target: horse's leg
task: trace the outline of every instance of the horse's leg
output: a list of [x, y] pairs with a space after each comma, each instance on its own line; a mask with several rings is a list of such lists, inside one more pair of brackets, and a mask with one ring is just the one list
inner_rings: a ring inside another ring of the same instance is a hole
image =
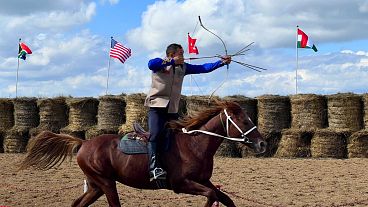
[[218, 198], [214, 190], [201, 184], [191, 180], [186, 179], [178, 183], [173, 184], [173, 188], [174, 192], [179, 193], [183, 193], [195, 195], [201, 195], [207, 197], [208, 201], [214, 201], [211, 203], [206, 203], [205, 207], [211, 207], [213, 202], [218, 201]]
[[72, 207], [84, 207], [88, 206], [94, 202], [103, 195], [103, 191], [96, 185], [93, 182], [89, 181], [88, 182], [88, 188], [86, 192], [81, 196], [73, 202]]
[[94, 181], [103, 192], [104, 193], [105, 193], [107, 199], [110, 207], [121, 207], [118, 195], [115, 181], [110, 179], [101, 177], [97, 175], [94, 176], [97, 176], [93, 178]]
[[[228, 207], [235, 207], [235, 205], [231, 198], [227, 195], [219, 190], [216, 186], [213, 185], [211, 181], [209, 181], [205, 183], [205, 187], [206, 186], [212, 189], [213, 189], [218, 197], [219, 201], [223, 204]], [[207, 199], [209, 200], [206, 202], [213, 204], [215, 201]]]

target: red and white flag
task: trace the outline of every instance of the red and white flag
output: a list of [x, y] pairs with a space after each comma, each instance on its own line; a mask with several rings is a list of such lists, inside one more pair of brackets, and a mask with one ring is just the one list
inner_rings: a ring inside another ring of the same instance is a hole
[[300, 29], [298, 28], [297, 30], [298, 34], [298, 38], [297, 47], [300, 48], [304, 48], [313, 49], [315, 53], [316, 52], [318, 51], [312, 40]]
[[123, 63], [127, 60], [126, 59], [130, 57], [131, 55], [131, 49], [124, 46], [120, 43], [116, 41], [113, 39], [111, 39], [111, 43], [110, 54], [109, 52], [110, 57], [115, 58], [119, 60]]
[[199, 52], [198, 49], [195, 45], [197, 39], [191, 38], [188, 32], [188, 50], [189, 54], [197, 54], [198, 56]]

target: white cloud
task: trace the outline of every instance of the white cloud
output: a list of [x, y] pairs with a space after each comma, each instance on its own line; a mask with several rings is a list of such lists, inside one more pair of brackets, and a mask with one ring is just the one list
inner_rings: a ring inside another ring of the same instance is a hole
[[[148, 6], [146, 11], [142, 13], [140, 26], [133, 28], [125, 34], [129, 45], [133, 50], [133, 55], [123, 66], [119, 61], [111, 60], [109, 90], [111, 94], [143, 92], [148, 92], [151, 83], [150, 72], [147, 68], [147, 62], [149, 58], [164, 56], [166, 45], [175, 42], [180, 43], [186, 48], [186, 36], [188, 32], [192, 33], [200, 15], [205, 26], [223, 38], [228, 47], [229, 53], [233, 53], [252, 41], [256, 42], [246, 56], [235, 59], [270, 69], [261, 73], [244, 68], [234, 63], [230, 64], [229, 78], [216, 94], [224, 96], [237, 93], [252, 97], [264, 94], [293, 94], [295, 90], [295, 27], [297, 23], [313, 39], [320, 51], [316, 53], [301, 52], [298, 76], [300, 93], [321, 93], [325, 94], [346, 91], [361, 93], [367, 92], [368, 48], [363, 44], [350, 48], [349, 42], [368, 39], [367, 6], [367, 1], [347, 0], [319, 1], [315, 0], [299, 1], [281, 0], [276, 3], [271, 0], [252, 1], [248, 0], [189, 0], [183, 1], [168, 0], [158, 1]], [[23, 2], [23, 6], [19, 9], [20, 0], [5, 1], [0, 10], [0, 37], [0, 97], [14, 96], [15, 88], [15, 74], [17, 62], [15, 46], [20, 36], [32, 48], [33, 54], [27, 58], [27, 62], [21, 61], [19, 91], [20, 95], [35, 96], [53, 96], [62, 95], [85, 96], [96, 96], [104, 94], [106, 85], [107, 63], [107, 52], [105, 37], [95, 35], [93, 30], [83, 30], [87, 24], [91, 25], [98, 15], [98, 7], [102, 4], [114, 5], [124, 3], [118, 0], [108, 0], [92, 1], [88, 0], [32, 1]], [[199, 88], [193, 82], [190, 86], [190, 78], [186, 77], [183, 94], [210, 94], [226, 77], [226, 66], [212, 73], [194, 76]], [[198, 24], [193, 36], [198, 39], [197, 43], [201, 56], [223, 54], [223, 47], [218, 39], [203, 29]], [[191, 64], [200, 64], [205, 61], [192, 61]], [[339, 42], [344, 42], [346, 46], [339, 48]], [[333, 50], [329, 49], [331, 45], [335, 46]]]

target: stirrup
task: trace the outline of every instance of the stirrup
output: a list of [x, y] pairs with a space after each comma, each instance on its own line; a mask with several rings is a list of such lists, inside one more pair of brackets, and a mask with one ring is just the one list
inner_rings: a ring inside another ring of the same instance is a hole
[[159, 179], [166, 179], [166, 174], [168, 173], [161, 168], [156, 167], [155, 169], [150, 172], [150, 181], [156, 180]]

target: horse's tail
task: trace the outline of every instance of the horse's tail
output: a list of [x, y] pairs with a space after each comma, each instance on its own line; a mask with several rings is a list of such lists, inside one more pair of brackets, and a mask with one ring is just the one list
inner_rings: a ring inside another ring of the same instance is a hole
[[20, 165], [19, 170], [28, 169], [26, 168], [33, 167], [39, 170], [47, 170], [51, 168], [56, 165], [60, 165], [64, 161], [68, 155], [72, 158], [73, 152], [76, 152], [82, 144], [84, 140], [64, 134], [56, 134], [49, 131], [43, 131], [38, 135], [30, 140], [28, 144], [27, 149], [28, 153], [23, 161]]

